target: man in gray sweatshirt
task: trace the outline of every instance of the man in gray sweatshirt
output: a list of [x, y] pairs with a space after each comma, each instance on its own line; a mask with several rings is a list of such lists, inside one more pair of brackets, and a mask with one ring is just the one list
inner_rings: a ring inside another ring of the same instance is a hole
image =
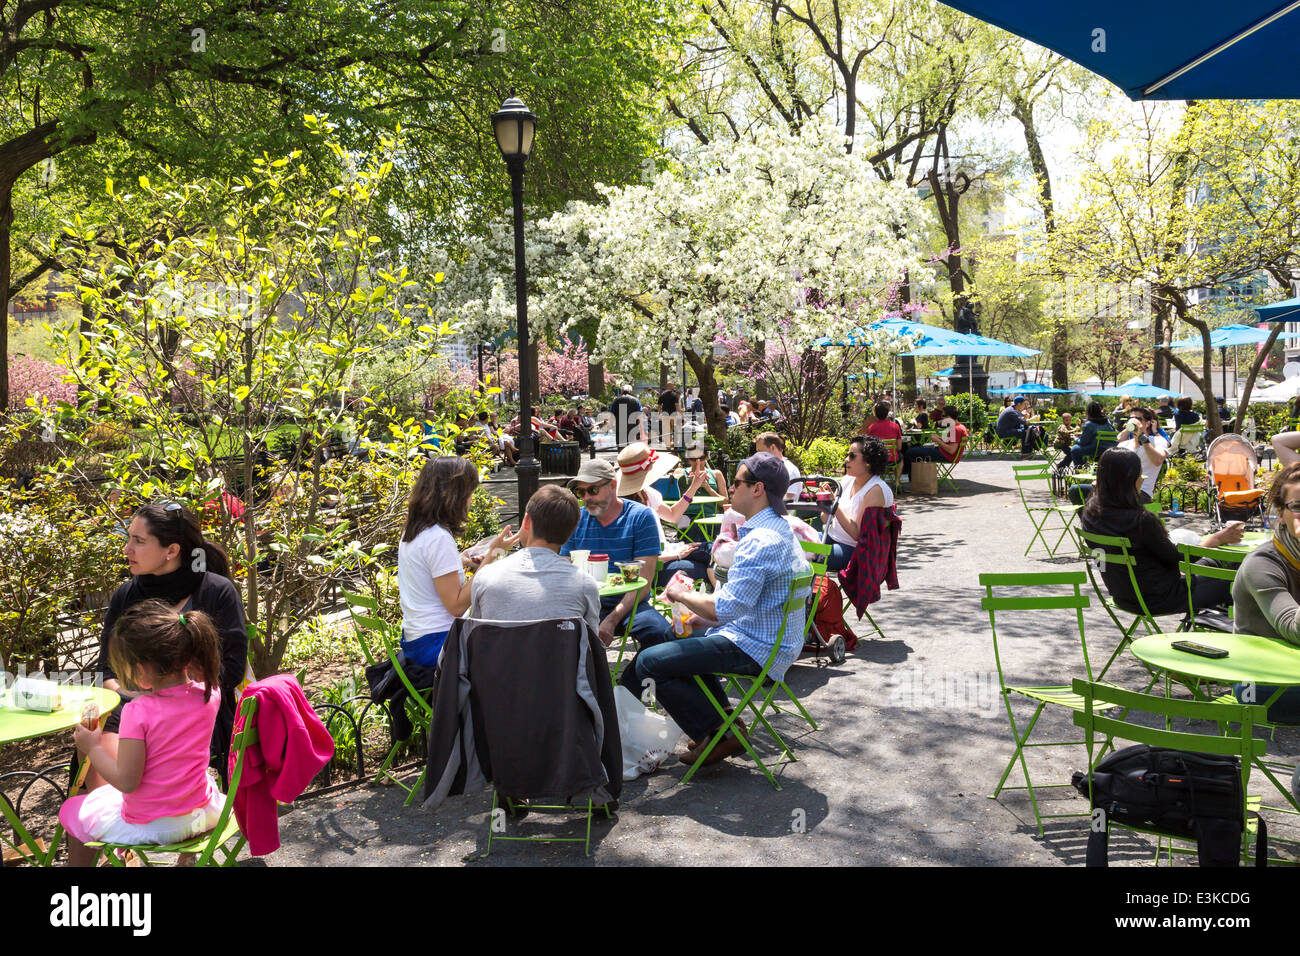
[[487, 565], [475, 574], [471, 590], [471, 617], [478, 619], [509, 621], [572, 618], [584, 618], [594, 633], [600, 625], [599, 588], [594, 578], [558, 554], [561, 545], [569, 539], [578, 523], [581, 507], [571, 492], [557, 485], [548, 485], [540, 489], [530, 498], [520, 530], [520, 550], [503, 559]]

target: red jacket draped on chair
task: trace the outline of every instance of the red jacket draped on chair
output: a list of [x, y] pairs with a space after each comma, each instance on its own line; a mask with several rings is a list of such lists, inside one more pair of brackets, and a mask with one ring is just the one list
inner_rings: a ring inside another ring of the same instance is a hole
[[861, 618], [866, 607], [880, 599], [882, 582], [891, 590], [899, 589], [896, 566], [898, 538], [902, 523], [893, 505], [889, 507], [868, 507], [863, 509], [859, 538], [848, 565], [840, 574], [840, 581], [844, 592]]

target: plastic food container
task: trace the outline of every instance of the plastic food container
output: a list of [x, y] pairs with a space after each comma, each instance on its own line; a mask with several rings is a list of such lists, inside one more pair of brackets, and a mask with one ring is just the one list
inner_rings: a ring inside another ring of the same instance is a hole
[[600, 553], [593, 553], [588, 556], [587, 569], [588, 573], [599, 583], [604, 583], [609, 574], [609, 558], [608, 554]]

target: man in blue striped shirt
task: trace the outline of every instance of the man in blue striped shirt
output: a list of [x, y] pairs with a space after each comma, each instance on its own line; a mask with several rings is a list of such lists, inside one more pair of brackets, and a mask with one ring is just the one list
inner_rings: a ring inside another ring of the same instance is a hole
[[[758, 453], [740, 464], [731, 491], [731, 506], [747, 519], [739, 529], [734, 563], [723, 586], [713, 596], [697, 592], [679, 584], [670, 585], [665, 595], [700, 615], [720, 622], [702, 636], [668, 642], [642, 651], [635, 660], [637, 683], [653, 680], [654, 696], [697, 745], [686, 752], [682, 762], [693, 763], [722, 723], [722, 717], [692, 678], [700, 674], [714, 699], [726, 706], [727, 699], [716, 673], [759, 674], [772, 651], [781, 627], [792, 578], [811, 571], [785, 517], [784, 495], [790, 479], [782, 462], [770, 453]], [[803, 608], [791, 612], [769, 675], [780, 679], [803, 648]], [[739, 739], [731, 732], [711, 750], [704, 763], [711, 764], [744, 749]]]
[[[647, 506], [618, 497], [618, 473], [613, 464], [603, 458], [583, 461], [578, 475], [569, 481], [569, 488], [585, 504], [577, 527], [559, 552], [567, 558], [574, 549], [608, 554], [611, 566], [636, 561], [641, 564], [641, 580], [647, 583], [640, 590], [601, 598], [599, 638], [608, 647], [613, 641], [616, 633], [629, 617], [633, 617], [631, 635], [642, 650], [671, 639], [671, 626], [649, 601], [650, 586], [655, 581], [660, 546], [658, 519]], [[642, 695], [641, 687], [635, 676], [635, 669], [630, 662], [624, 669], [619, 681], [637, 696]]]

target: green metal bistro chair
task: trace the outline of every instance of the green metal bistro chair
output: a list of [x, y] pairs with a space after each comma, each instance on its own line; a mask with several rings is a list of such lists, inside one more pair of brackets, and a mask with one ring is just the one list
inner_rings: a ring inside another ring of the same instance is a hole
[[131, 851], [146, 866], [160, 865], [149, 858], [151, 854], [195, 854], [195, 866], [233, 866], [246, 841], [233, 814], [234, 802], [241, 780], [247, 748], [259, 742], [256, 721], [258, 701], [253, 697], [246, 697], [240, 703], [238, 713], [243, 716], [243, 727], [232, 737], [230, 752], [236, 761], [234, 770], [230, 777], [221, 813], [214, 828], [207, 833], [188, 840], [165, 845], [141, 845], [106, 843], [87, 843], [88, 847], [105, 852], [110, 865], [121, 867], [127, 865], [120, 851]]
[[[407, 692], [407, 713], [414, 729], [414, 735], [427, 735], [432, 718], [431, 688], [420, 691], [415, 688], [400, 663], [397, 653], [400, 640], [400, 626], [389, 624], [373, 615], [378, 611], [378, 604], [372, 597], [344, 592], [344, 599], [348, 603], [358, 640], [368, 664], [372, 665], [387, 657]], [[427, 772], [423, 768], [415, 784], [409, 787], [389, 771], [399, 751], [408, 741], [395, 741], [375, 777], [376, 781], [386, 778], [407, 792], [406, 807], [413, 803]], [[378, 648], [372, 646], [366, 634], [379, 642]]]
[[[1052, 475], [1047, 463], [1039, 462], [1025, 465], [1013, 465], [1013, 472], [1020, 498], [1033, 527], [1034, 533], [1025, 551], [1028, 556], [1036, 541], [1041, 540], [1050, 557], [1056, 557], [1056, 551], [1070, 533], [1071, 523], [1079, 511], [1081, 506], [1070, 504], [1062, 504], [1052, 491]], [[1026, 493], [1026, 485], [1032, 487], [1035, 482], [1042, 482], [1042, 487], [1046, 492], [1046, 498], [1036, 497], [1032, 500]], [[1060, 530], [1054, 543], [1049, 542], [1048, 536]], [[1059, 530], [1056, 524], [1059, 520]]]
[[[1084, 671], [1092, 681], [1093, 674], [1086, 643], [1083, 612], [1089, 605], [1089, 598], [1080, 590], [1087, 578], [1081, 570], [1038, 573], [988, 573], [979, 575], [979, 583], [987, 592], [981, 603], [989, 615], [995, 661], [1001, 693], [1015, 744], [1015, 748], [990, 799], [997, 799], [1003, 789], [1028, 791], [1039, 834], [1043, 836], [1043, 819], [1086, 816], [1078, 813], [1044, 814], [1039, 807], [1035, 790], [1071, 786], [1067, 783], [1040, 785], [1033, 784], [1024, 755], [1025, 747], [1050, 747], [1075, 746], [1084, 742], [1080, 740], [1036, 742], [1030, 743], [1029, 739], [1045, 708], [1051, 706], [1076, 711], [1083, 707], [1083, 700], [1067, 683], [1057, 682], [1026, 685], [1008, 685], [1003, 665], [995, 619], [998, 612], [1038, 612], [1058, 610], [1073, 610]], [[1012, 705], [1013, 694], [1035, 703], [1034, 712], [1021, 733], [1016, 721]], [[1052, 588], [1056, 593], [1028, 596], [997, 596], [995, 589]], [[1018, 761], [1025, 780], [1025, 786], [1005, 786], [1008, 777]]]
[[[1177, 546], [1180, 553], [1180, 570], [1186, 578], [1188, 597], [1188, 611], [1184, 629], [1191, 631], [1212, 631], [1232, 633], [1235, 627], [1230, 613], [1216, 609], [1197, 611], [1192, 602], [1192, 589], [1196, 576], [1232, 582], [1245, 556], [1245, 552], [1219, 548], [1212, 548], [1183, 544]], [[1197, 564], [1198, 559], [1212, 559], [1222, 566]]]
[[[590, 856], [590, 842], [592, 819], [597, 812], [604, 812], [606, 819], [613, 819], [613, 812], [610, 804], [596, 805], [589, 799], [582, 805], [573, 806], [561, 804], [547, 805], [532, 803], [516, 803], [508, 797], [501, 796], [494, 788], [492, 807], [488, 817], [488, 837], [486, 849], [480, 854], [471, 854], [464, 858], [467, 862], [485, 858], [490, 855], [492, 843], [496, 841], [542, 843], [583, 843], [585, 856]], [[585, 834], [581, 837], [506, 836], [506, 818], [518, 817], [535, 811], [572, 814], [576, 811], [585, 813], [586, 823]], [[499, 797], [504, 806], [498, 804]]]
[[[831, 551], [831, 545], [824, 543], [819, 543], [800, 541], [801, 547], [807, 555], [820, 557], [820, 561], [815, 562], [809, 557], [810, 566], [814, 569], [814, 574], [825, 573], [826, 560]], [[872, 616], [869, 609], [864, 608], [863, 615], [880, 638], [884, 639], [886, 635]], [[853, 606], [847, 596], [842, 596], [842, 614], [847, 622], [847, 614]], [[817, 600], [809, 614], [814, 616], [821, 596], [818, 594]], [[811, 615], [805, 624], [805, 637], [810, 627], [812, 620]]]
[[892, 486], [897, 495], [901, 479], [903, 460], [901, 445], [901, 440], [897, 439], [880, 439], [892, 459], [887, 465], [888, 472], [887, 479]]
[[[724, 720], [682, 779], [683, 784], [688, 783], [710, 752], [732, 728], [738, 716], [748, 707], [753, 714], [756, 722], [765, 728], [789, 760], [795, 760], [794, 754], [764, 716], [771, 704], [776, 691], [783, 683], [768, 679], [769, 671], [780, 650], [791, 612], [804, 607], [812, 580], [812, 574], [796, 576], [791, 582], [780, 628], [775, 636], [772, 649], [758, 676], [719, 672], [716, 676], [726, 680], [726, 686], [736, 688], [741, 694], [739, 701], [729, 713], [725, 707], [726, 701], [715, 701], [700, 675], [695, 675], [696, 683]], [[772, 773], [759, 757], [744, 734], [736, 733], [744, 748], [776, 790], [782, 789]], [[766, 693], [758, 694], [766, 686]], [[754, 703], [757, 697], [762, 703]]]
[[[1162, 629], [1145, 603], [1135, 572], [1136, 562], [1131, 553], [1132, 543], [1127, 537], [1098, 535], [1079, 529], [1078, 539], [1088, 578], [1099, 601], [1121, 633], [1121, 638], [1113, 653], [1097, 676], [1100, 681], [1105, 675], [1109, 668], [1133, 640], [1139, 627], [1144, 628], [1146, 633], [1159, 633]], [[1135, 612], [1120, 606], [1110, 596], [1107, 587], [1101, 577], [1103, 568], [1117, 564], [1125, 567], [1140, 610]], [[1132, 620], [1126, 627], [1119, 617], [1120, 613], [1134, 615]], [[1157, 678], [1156, 672], [1152, 672], [1152, 682]]]
[[952, 476], [954, 469], [961, 461], [968, 450], [974, 445], [976, 440], [975, 436], [969, 434], [959, 442], [955, 455], [950, 462], [940, 457], [935, 460], [938, 482], [942, 483], [955, 492], [959, 490]]
[[[1105, 735], [1108, 747], [1112, 739], [1214, 755], [1236, 757], [1240, 761], [1242, 791], [1247, 792], [1252, 761], [1264, 755], [1266, 741], [1253, 739], [1253, 729], [1263, 721], [1263, 706], [1189, 700], [1149, 695], [1076, 678], [1072, 683], [1072, 692], [1082, 700], [1083, 706], [1074, 710], [1074, 724], [1083, 729], [1089, 757], [1089, 791], [1091, 797], [1093, 756], [1098, 734]], [[1236, 722], [1240, 732], [1229, 736], [1177, 732], [1167, 728], [1175, 717], [1190, 720], [1204, 719], [1224, 725]], [[1243, 832], [1243, 859], [1249, 859], [1249, 837], [1256, 829], [1260, 800], [1259, 796], [1247, 796]], [[1100, 711], [1122, 706], [1125, 715], [1135, 711], [1162, 717], [1166, 727], [1154, 727], [1104, 715]], [[1190, 849], [1174, 849], [1174, 838], [1155, 830], [1112, 823], [1108, 818], [1104, 821], [1108, 831], [1113, 826], [1158, 836], [1156, 863], [1158, 863], [1162, 841], [1169, 839], [1168, 859], [1172, 862], [1172, 853], [1195, 853]]]
[[1182, 452], [1193, 454], [1201, 447], [1205, 436], [1205, 425], [1203, 421], [1193, 424], [1180, 426], [1173, 434], [1171, 444], [1171, 453], [1175, 454]]

